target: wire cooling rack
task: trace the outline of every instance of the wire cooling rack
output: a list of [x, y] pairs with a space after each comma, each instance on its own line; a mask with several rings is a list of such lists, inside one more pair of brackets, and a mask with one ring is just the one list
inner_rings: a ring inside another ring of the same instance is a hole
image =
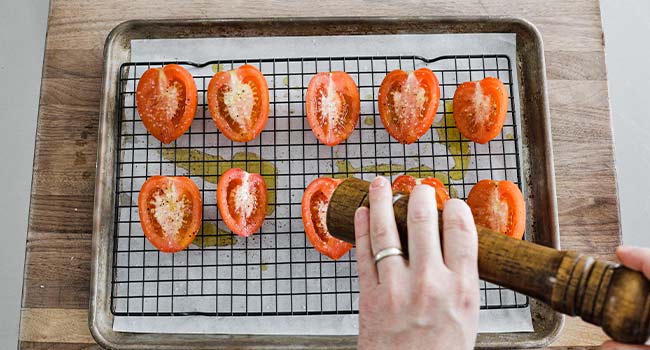
[[[170, 316], [193, 315], [242, 316], [346, 314], [357, 313], [359, 288], [354, 249], [337, 261], [319, 255], [305, 237], [300, 208], [303, 191], [310, 181], [320, 176], [374, 178], [378, 173], [393, 178], [406, 172], [419, 177], [435, 175], [446, 183], [452, 195], [464, 199], [476, 181], [486, 178], [511, 180], [522, 188], [518, 134], [510, 58], [504, 54], [474, 56], [447, 56], [430, 59], [414, 56], [331, 57], [212, 61], [200, 65], [189, 62], [162, 62], [128, 63], [121, 66], [118, 84], [118, 161], [113, 254], [111, 304], [112, 314], [124, 316]], [[190, 176], [201, 189], [203, 204], [203, 231], [189, 248], [176, 254], [161, 253], [146, 240], [140, 226], [137, 207], [138, 192], [145, 180], [152, 175]], [[269, 84], [271, 111], [268, 123], [259, 137], [248, 143], [234, 143], [218, 132], [208, 113], [205, 91], [214, 72], [238, 67], [243, 64], [252, 64], [263, 72]], [[170, 145], [164, 145], [148, 134], [138, 115], [134, 97], [138, 79], [146, 69], [171, 63], [180, 64], [192, 72], [198, 89], [198, 109], [191, 129]], [[441, 103], [432, 129], [412, 145], [403, 145], [393, 140], [383, 128], [377, 109], [377, 93], [383, 77], [393, 69], [413, 70], [421, 67], [431, 68], [441, 83]], [[361, 98], [360, 122], [348, 140], [333, 148], [318, 143], [305, 119], [304, 98], [310, 78], [319, 71], [346, 70], [358, 84]], [[509, 108], [506, 123], [501, 134], [486, 145], [479, 145], [460, 138], [452, 122], [451, 102], [457, 85], [465, 81], [482, 79], [487, 76], [499, 77], [510, 90]], [[246, 239], [231, 235], [222, 221], [216, 206], [216, 183], [219, 175], [233, 166], [260, 173], [268, 184], [270, 208], [260, 232]], [[481, 309], [519, 308], [528, 306], [528, 297], [481, 280]]]

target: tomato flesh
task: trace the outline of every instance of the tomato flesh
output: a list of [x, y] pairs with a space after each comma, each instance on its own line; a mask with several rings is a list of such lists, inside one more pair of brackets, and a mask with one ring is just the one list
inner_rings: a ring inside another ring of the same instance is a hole
[[523, 195], [517, 186], [512, 182], [505, 180], [501, 181], [491, 180], [481, 180], [473, 187], [468, 196], [467, 203], [471, 209], [476, 224], [518, 239], [522, 239], [525, 229], [525, 224], [526, 216]]
[[153, 176], [144, 183], [140, 191], [138, 199], [138, 207], [141, 226], [147, 239], [158, 249], [163, 252], [175, 252], [185, 249], [193, 240], [200, 228], [202, 217], [202, 207], [201, 196], [198, 188], [191, 179], [184, 177]]
[[233, 168], [225, 172], [220, 178], [217, 189], [217, 203], [219, 211], [225, 224], [236, 234], [243, 237], [248, 237], [257, 231], [262, 225], [265, 219], [267, 207], [267, 190], [266, 185], [261, 175], [253, 173], [249, 173], [239, 168]]
[[402, 144], [410, 144], [416, 141], [429, 130], [433, 122], [438, 108], [440, 93], [439, 83], [434, 73], [429, 68], [421, 68], [408, 73], [402, 70], [393, 70], [383, 80], [379, 90], [378, 103], [382, 123], [390, 135]]
[[429, 185], [435, 189], [436, 202], [438, 210], [442, 210], [446, 201], [450, 199], [449, 192], [443, 183], [438, 179], [434, 177], [431, 177], [420, 179], [415, 178], [409, 175], [401, 175], [394, 179], [392, 186], [393, 191], [409, 194], [412, 192], [416, 185], [421, 184]]
[[141, 76], [136, 89], [136, 103], [139, 115], [145, 127], [152, 135], [165, 144], [172, 142], [182, 135], [191, 125], [196, 112], [197, 102], [197, 89], [191, 74], [179, 65], [171, 64], [160, 68], [150, 68]]
[[311, 182], [305, 191], [302, 202], [302, 217], [303, 223], [307, 237], [316, 250], [332, 259], [337, 260], [348, 252], [353, 246], [349, 243], [338, 239], [332, 236], [329, 232], [326, 225], [327, 208], [331, 197], [335, 189], [343, 180], [327, 178], [318, 178]]
[[316, 74], [311, 80], [309, 84], [305, 101], [307, 118], [309, 124], [316, 137], [323, 143], [329, 146], [334, 146], [347, 139], [354, 130], [359, 118], [360, 110], [360, 99], [357, 86], [353, 79], [345, 72], [339, 71], [335, 72], [324, 72]]
[[495, 138], [501, 132], [507, 116], [508, 94], [504, 85], [499, 79], [492, 77], [488, 77], [479, 81], [466, 82], [458, 86], [454, 94], [453, 103], [453, 114], [456, 126], [461, 134], [465, 137], [477, 143], [484, 144]]
[[236, 69], [216, 73], [210, 81], [207, 93], [209, 111], [216, 126], [224, 135], [233, 141], [240, 142], [247, 142], [256, 138], [263, 130], [268, 119], [269, 111], [269, 95], [267, 82], [262, 73], [256, 68], [250, 65], [243, 65]]

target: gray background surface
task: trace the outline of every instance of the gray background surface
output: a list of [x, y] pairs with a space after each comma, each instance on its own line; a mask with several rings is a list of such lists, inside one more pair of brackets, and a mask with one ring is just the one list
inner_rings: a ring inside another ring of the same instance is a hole
[[[0, 213], [3, 243], [0, 247], [2, 262], [0, 266], [0, 311], [0, 349], [14, 349], [17, 343], [25, 242], [36, 122], [45, 35], [49, 2], [44, 0], [11, 1], [0, 0], [0, 82], [0, 121], [4, 132], [0, 140]], [[650, 171], [650, 100], [647, 87], [650, 75], [650, 0], [601, 0], [601, 6], [606, 46], [606, 59], [609, 83], [610, 103], [612, 110], [623, 236], [623, 243], [650, 246], [650, 234], [644, 231], [644, 218], [650, 217], [650, 182], [647, 175]]]
[[0, 0], [0, 83], [0, 129], [2, 133], [0, 140], [0, 236], [2, 240], [0, 247], [0, 336], [0, 349], [16, 349], [19, 321], [19, 310], [21, 297], [24, 255], [36, 125], [46, 27], [49, 2], [44, 0], [30, 0], [24, 1]]

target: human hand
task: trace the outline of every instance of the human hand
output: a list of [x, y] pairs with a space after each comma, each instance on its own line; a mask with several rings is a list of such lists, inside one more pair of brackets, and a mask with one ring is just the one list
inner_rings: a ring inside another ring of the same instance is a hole
[[461, 200], [453, 199], [446, 202], [443, 213], [444, 226], [441, 243], [438, 227], [438, 217], [434, 188], [424, 185], [417, 186], [410, 195], [408, 206], [408, 237], [409, 261], [398, 255], [387, 257], [375, 264], [374, 254], [387, 248], [396, 247], [401, 249], [392, 204], [392, 190], [387, 179], [378, 176], [370, 185], [369, 196], [371, 208], [358, 208], [355, 217], [355, 231], [360, 289], [358, 349], [470, 349], [474, 347], [478, 323], [479, 300], [477, 254], [477, 236], [475, 224], [469, 207]]
[[[619, 246], [616, 251], [616, 255], [619, 261], [625, 266], [633, 270], [639, 271], [643, 273], [645, 277], [650, 279], [650, 249], [630, 246]], [[624, 344], [610, 340], [603, 343], [602, 348], [604, 350], [625, 350], [630, 349], [641, 350], [645, 349], [650, 350], [650, 346], [645, 346], [633, 344]]]

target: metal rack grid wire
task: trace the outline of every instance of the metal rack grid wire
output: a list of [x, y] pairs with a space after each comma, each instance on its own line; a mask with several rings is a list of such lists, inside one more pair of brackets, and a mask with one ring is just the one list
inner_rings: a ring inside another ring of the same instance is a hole
[[[354, 249], [337, 261], [324, 257], [313, 249], [304, 234], [300, 206], [303, 191], [310, 181], [320, 176], [372, 178], [379, 174], [393, 178], [404, 173], [420, 177], [435, 176], [443, 180], [453, 197], [464, 199], [476, 181], [486, 178], [511, 180], [522, 188], [517, 124], [510, 57], [504, 55], [479, 55], [475, 56], [447, 56], [430, 59], [417, 56], [329, 57], [226, 60], [197, 64], [190, 62], [151, 62], [122, 64], [118, 81], [117, 158], [111, 302], [112, 314], [124, 316], [169, 316], [192, 315], [241, 316], [357, 314], [359, 289]], [[142, 183], [152, 175], [188, 176], [200, 186], [203, 202], [203, 231], [187, 250], [174, 254], [161, 253], [146, 240], [139, 223], [137, 197]], [[224, 137], [215, 127], [208, 112], [205, 92], [213, 72], [235, 68], [243, 64], [250, 64], [260, 69], [268, 81], [271, 107], [269, 121], [259, 138], [247, 143], [235, 143]], [[198, 90], [197, 114], [189, 131], [169, 145], [163, 145], [146, 131], [138, 115], [134, 95], [139, 78], [146, 69], [171, 63], [179, 64], [192, 71]], [[438, 112], [431, 130], [413, 144], [403, 145], [392, 139], [384, 129], [376, 107], [378, 89], [384, 76], [393, 69], [413, 70], [422, 67], [431, 68], [440, 80], [441, 98]], [[308, 82], [315, 73], [336, 70], [348, 72], [358, 84], [361, 98], [360, 122], [351, 136], [338, 146], [330, 147], [318, 143], [304, 117], [304, 99]], [[453, 123], [451, 102], [457, 85], [465, 81], [482, 79], [487, 76], [499, 77], [509, 89], [509, 107], [506, 123], [501, 134], [485, 146], [461, 139]], [[233, 166], [262, 174], [269, 190], [269, 211], [260, 232], [244, 240], [227, 232], [216, 207], [216, 185], [219, 174]], [[519, 308], [528, 306], [528, 297], [493, 284], [480, 281], [481, 309]]]

